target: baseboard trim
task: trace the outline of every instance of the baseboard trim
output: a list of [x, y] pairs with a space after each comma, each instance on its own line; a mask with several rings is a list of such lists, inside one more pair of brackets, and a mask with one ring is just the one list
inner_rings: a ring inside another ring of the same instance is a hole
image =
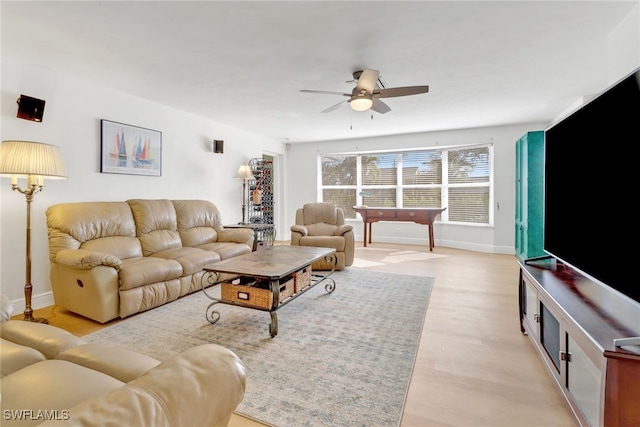
[[[54, 305], [54, 299], [51, 291], [48, 292], [32, 296], [32, 302], [31, 304], [33, 309], [37, 309], [49, 306]], [[13, 309], [14, 315], [24, 312], [25, 308], [25, 298], [21, 298], [16, 300], [12, 300]]]

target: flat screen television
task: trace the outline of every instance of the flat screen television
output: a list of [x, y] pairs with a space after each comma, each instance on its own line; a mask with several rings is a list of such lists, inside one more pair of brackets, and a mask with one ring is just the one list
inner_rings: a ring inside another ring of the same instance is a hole
[[640, 143], [640, 67], [565, 118], [545, 130], [544, 215], [544, 249], [546, 253], [590, 278], [607, 286], [640, 303], [640, 281], [635, 275], [635, 268], [640, 262], [637, 248], [639, 244], [640, 210], [636, 214], [636, 205], [640, 198], [640, 158], [637, 154]]

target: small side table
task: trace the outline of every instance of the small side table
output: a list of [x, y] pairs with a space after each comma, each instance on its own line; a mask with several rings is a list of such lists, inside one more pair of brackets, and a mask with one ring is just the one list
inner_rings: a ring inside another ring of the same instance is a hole
[[273, 246], [275, 239], [275, 224], [257, 223], [240, 223], [238, 224], [234, 224], [224, 225], [224, 228], [243, 228], [252, 229], [254, 233], [253, 251], [257, 251], [259, 244], [264, 243], [269, 246]]

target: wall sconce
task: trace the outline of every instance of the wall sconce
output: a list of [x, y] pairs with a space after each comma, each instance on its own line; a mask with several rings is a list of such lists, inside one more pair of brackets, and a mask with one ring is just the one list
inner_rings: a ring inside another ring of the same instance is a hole
[[17, 117], [23, 119], [32, 121], [41, 122], [43, 117], [45, 102], [46, 101], [24, 95], [21, 95], [17, 101], [18, 105], [18, 110]]
[[223, 153], [223, 149], [224, 141], [222, 140], [215, 140], [214, 138], [213, 143], [213, 152], [216, 153]]

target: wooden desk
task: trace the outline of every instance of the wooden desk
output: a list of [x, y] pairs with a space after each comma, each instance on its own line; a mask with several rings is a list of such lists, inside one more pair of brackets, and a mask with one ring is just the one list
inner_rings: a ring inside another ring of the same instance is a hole
[[447, 208], [385, 208], [363, 207], [354, 206], [353, 209], [362, 216], [364, 224], [364, 247], [367, 246], [367, 237], [370, 244], [372, 235], [371, 228], [373, 222], [384, 221], [396, 221], [413, 222], [428, 226], [429, 248], [431, 252], [434, 246], [433, 223], [436, 217], [443, 212]]

